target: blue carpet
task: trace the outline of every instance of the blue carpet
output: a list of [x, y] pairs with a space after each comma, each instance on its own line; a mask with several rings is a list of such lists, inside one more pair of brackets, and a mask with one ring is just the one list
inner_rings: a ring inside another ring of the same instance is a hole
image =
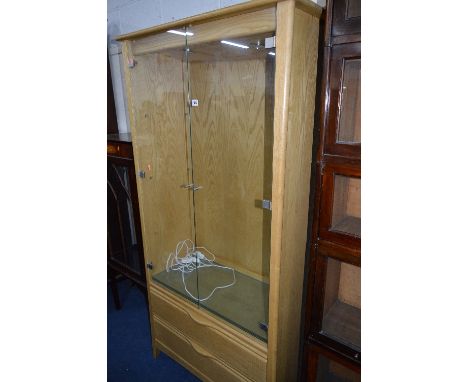
[[136, 286], [132, 287], [130, 281], [126, 280], [118, 282], [122, 309], [119, 311], [115, 309], [110, 289], [108, 286], [107, 307], [108, 312], [107, 323], [107, 367], [108, 381], [115, 382], [151, 382], [182, 381], [186, 382], [201, 381], [183, 367], [161, 352], [157, 359], [153, 358], [151, 344], [150, 327], [147, 307], [143, 293]]

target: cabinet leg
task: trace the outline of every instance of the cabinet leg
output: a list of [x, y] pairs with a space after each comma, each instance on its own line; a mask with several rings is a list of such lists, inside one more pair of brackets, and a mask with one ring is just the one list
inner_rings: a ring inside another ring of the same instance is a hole
[[153, 357], [156, 358], [160, 355], [160, 349], [155, 345], [157, 344], [153, 344], [153, 349], [152, 347], [153, 353]]

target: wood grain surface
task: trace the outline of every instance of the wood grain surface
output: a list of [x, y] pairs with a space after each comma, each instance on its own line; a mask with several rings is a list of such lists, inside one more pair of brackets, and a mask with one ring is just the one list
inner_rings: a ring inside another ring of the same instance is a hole
[[239, 38], [244, 38], [247, 36], [270, 33], [274, 31], [276, 24], [274, 7], [220, 20], [216, 20], [208, 23], [192, 26], [187, 25], [177, 30], [184, 32], [186, 27], [194, 35], [190, 36], [184, 36], [166, 32], [166, 31], [134, 41], [134, 52], [135, 56], [151, 53], [174, 49], [182, 51], [186, 44], [190, 46], [195, 46], [201, 44]]
[[200, 104], [192, 109], [192, 140], [194, 175], [195, 183], [204, 187], [195, 193], [195, 211], [197, 243], [213, 252], [221, 263], [228, 263], [258, 278], [268, 279], [269, 267], [269, 251], [264, 251], [263, 245], [264, 225], [270, 226], [269, 219], [263, 218], [270, 216], [272, 212], [255, 207], [255, 200], [260, 200], [271, 193], [271, 169], [265, 173], [265, 167], [271, 166], [271, 162], [265, 163], [265, 157], [271, 158], [271, 144], [265, 137], [272, 138], [272, 121], [265, 117], [273, 111], [266, 109], [265, 98], [266, 63], [264, 59], [248, 59], [233, 61], [220, 61], [191, 64], [191, 86], [192, 98], [197, 99]]
[[[138, 39], [164, 31], [171, 29], [176, 29], [188, 25], [196, 25], [206, 23], [206, 22], [230, 18], [228, 17], [243, 15], [262, 9], [269, 8], [273, 10], [276, 4], [284, 0], [253, 0], [228, 7], [222, 8], [218, 10], [163, 24], [115, 37], [116, 41], [120, 41]], [[319, 5], [309, 0], [297, 0], [297, 5], [301, 7], [302, 9], [318, 18], [321, 15], [322, 9]]]
[[308, 206], [311, 168], [311, 155], [316, 77], [319, 19], [295, 7], [295, 1], [288, 2], [284, 1], [277, 4], [277, 53], [276, 59], [275, 94], [275, 107], [273, 165], [273, 200], [272, 233], [270, 272], [270, 317], [267, 381], [294, 381], [297, 377], [301, 309], [305, 250], [306, 252]]

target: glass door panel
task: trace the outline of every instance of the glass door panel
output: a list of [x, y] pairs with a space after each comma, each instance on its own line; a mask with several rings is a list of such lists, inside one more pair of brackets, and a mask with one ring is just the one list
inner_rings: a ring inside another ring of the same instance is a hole
[[332, 258], [327, 258], [327, 264], [325, 288], [321, 334], [333, 339], [357, 351], [360, 351], [361, 343], [361, 271], [359, 267], [336, 260]]
[[361, 178], [360, 167], [352, 163], [348, 164], [327, 163], [324, 167], [322, 177], [322, 186], [321, 209], [319, 228], [319, 234], [321, 239], [333, 243], [343, 245], [354, 250], [360, 249], [361, 241]]
[[221, 20], [167, 31], [133, 42], [132, 49], [136, 62], [131, 72], [135, 97], [133, 104], [139, 135], [135, 137], [135, 149], [140, 151], [138, 167], [147, 170], [140, 197], [145, 203], [142, 208], [147, 226], [155, 227], [154, 232], [146, 233], [150, 238], [150, 255], [153, 260], [152, 280], [168, 288], [262, 340], [267, 341], [268, 313], [272, 175], [276, 13], [274, 7]]
[[190, 242], [194, 242], [192, 192], [186, 187], [191, 183], [190, 160], [187, 154], [188, 147], [187, 122], [188, 118], [186, 64], [186, 35], [166, 32], [131, 42], [131, 50], [135, 61], [128, 63], [131, 83], [133, 112], [131, 116], [136, 127], [133, 136], [133, 143], [136, 161], [135, 166], [144, 176], [139, 178], [139, 194], [142, 217], [148, 230], [142, 232], [145, 237], [145, 257], [150, 261], [152, 281], [168, 288], [186, 298], [197, 302], [198, 296], [196, 271], [184, 273], [175, 258], [183, 259]]
[[338, 137], [337, 141], [341, 143], [361, 143], [361, 97], [361, 58], [358, 59], [347, 59], [343, 61], [343, 76], [340, 96], [338, 132]]
[[272, 168], [274, 80], [275, 61], [274, 32], [245, 35], [229, 33], [225, 37], [221, 34], [215, 39], [202, 40], [204, 26], [188, 29], [187, 37], [189, 53], [191, 152], [192, 157], [196, 247], [203, 256], [198, 264], [199, 305], [262, 340], [267, 340], [269, 281], [270, 239], [271, 212], [269, 208], [271, 199]]

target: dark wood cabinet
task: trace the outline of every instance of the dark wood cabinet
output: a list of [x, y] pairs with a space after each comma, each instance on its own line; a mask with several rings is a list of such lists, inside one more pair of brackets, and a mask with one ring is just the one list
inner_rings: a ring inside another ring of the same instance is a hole
[[360, 382], [361, 342], [361, 131], [361, 89], [360, 0], [328, 0], [325, 20], [322, 59], [321, 92], [316, 109], [320, 114], [317, 135], [320, 139], [317, 146], [313, 165], [316, 175], [313, 179], [314, 196], [310, 201], [309, 230], [309, 245], [303, 315], [303, 346], [301, 380], [306, 381], [326, 382], [333, 381]]
[[130, 279], [143, 288], [146, 288], [146, 277], [142, 242], [140, 218], [131, 138], [131, 134], [109, 134], [107, 144], [107, 212], [108, 266], [111, 272], [121, 274]]

